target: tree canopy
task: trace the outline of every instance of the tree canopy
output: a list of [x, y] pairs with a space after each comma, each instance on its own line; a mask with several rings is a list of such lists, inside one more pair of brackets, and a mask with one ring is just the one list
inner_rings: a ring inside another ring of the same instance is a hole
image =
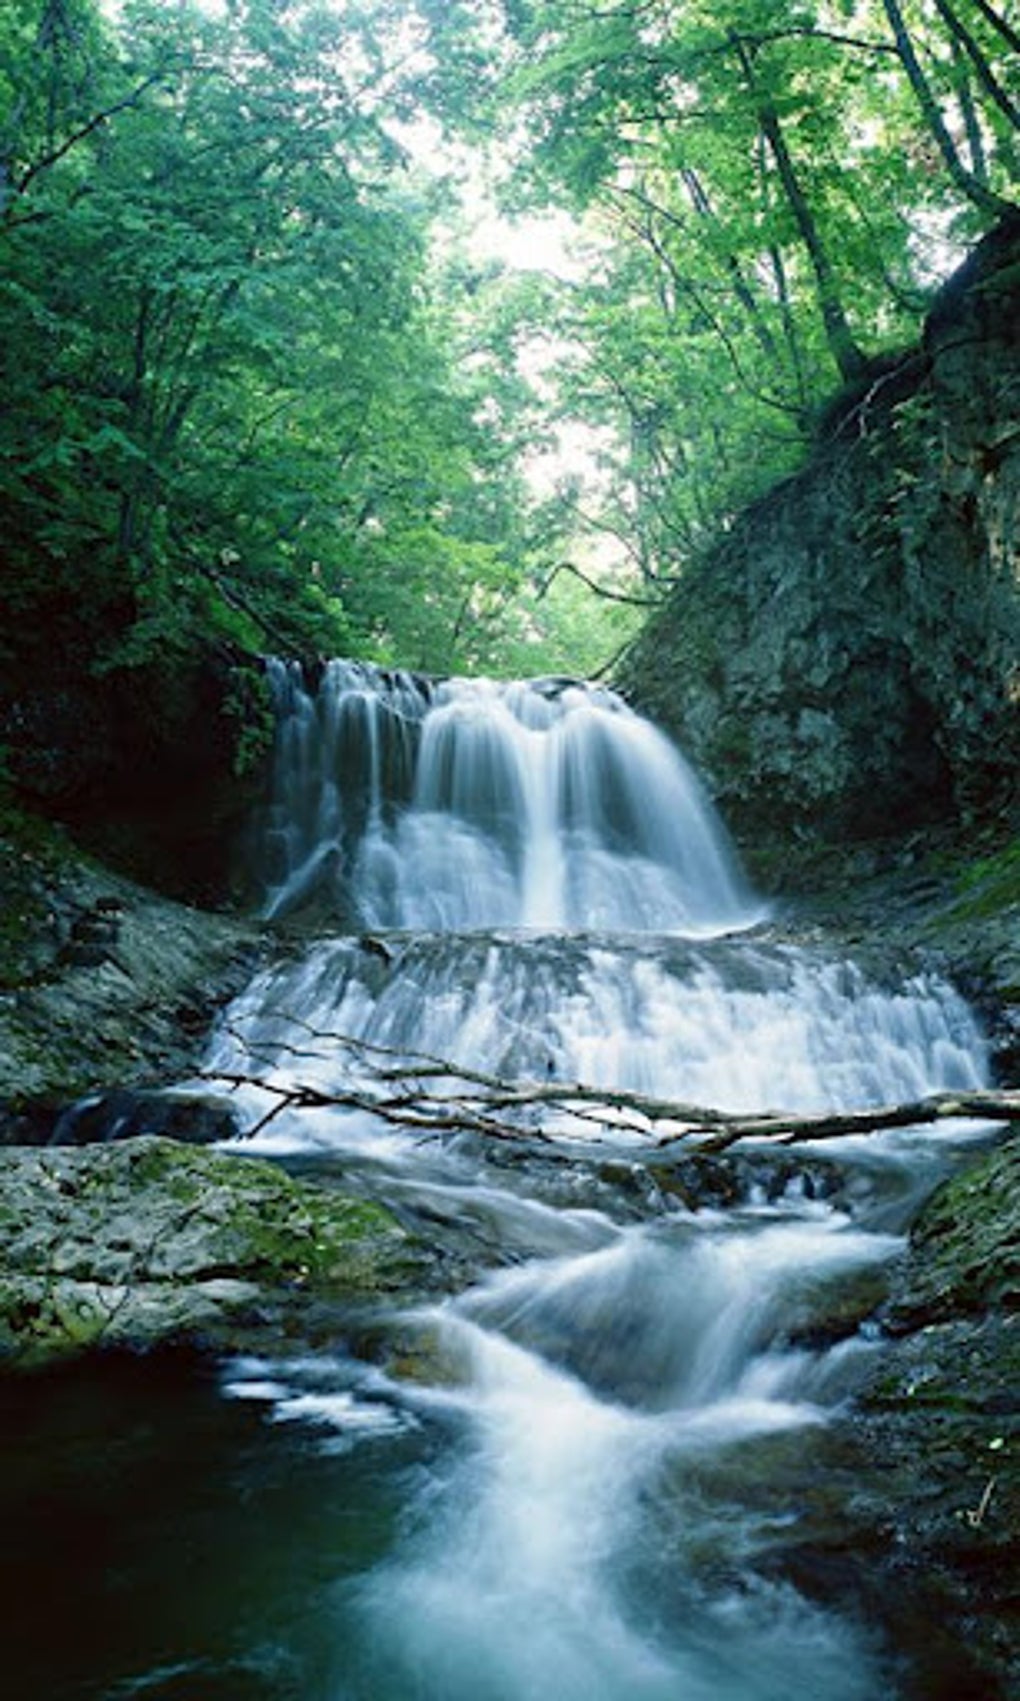
[[[212, 5], [135, 0], [107, 13], [98, 0], [11, 0], [0, 19], [0, 512], [9, 662], [31, 630], [109, 669], [212, 636], [260, 649], [337, 650], [434, 670], [590, 668], [605, 660], [701, 538], [802, 454], [833, 388], [875, 383], [883, 359], [912, 342], [936, 278], [981, 230], [1012, 212], [1020, 121], [1020, 32], [1009, 7], [978, 0], [251, 0]], [[555, 277], [520, 272], [471, 248], [457, 165], [468, 149], [501, 176], [507, 212], [564, 207], [591, 235], [589, 266]], [[535, 481], [535, 452], [568, 420], [590, 428], [594, 479], [565, 464], [554, 490]]]
[[507, 2], [503, 9], [515, 47], [512, 85], [527, 139], [518, 173], [532, 195], [563, 196], [596, 214], [612, 245], [604, 271], [569, 313], [575, 347], [564, 394], [615, 421], [620, 448], [614, 479], [617, 524], [627, 525], [641, 569], [651, 579], [672, 577], [693, 543], [802, 455], [835, 386], [869, 384], [886, 358], [914, 340], [934, 286], [984, 228], [1015, 211], [1020, 83], [1017, 27], [985, 0], [832, 0], [550, 0], [533, 4]]

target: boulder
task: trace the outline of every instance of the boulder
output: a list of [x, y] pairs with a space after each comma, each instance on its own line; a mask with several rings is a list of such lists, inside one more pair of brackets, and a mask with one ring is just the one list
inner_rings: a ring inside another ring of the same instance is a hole
[[295, 1330], [305, 1344], [318, 1327], [335, 1327], [335, 1305], [424, 1281], [429, 1257], [383, 1207], [324, 1184], [294, 1179], [273, 1162], [187, 1146], [159, 1137], [145, 1136], [86, 1148], [8, 1149], [2, 1156], [0, 1197], [0, 1355], [10, 1362], [34, 1364], [87, 1348], [116, 1346], [143, 1349], [168, 1341], [199, 1341], [226, 1350], [264, 1349], [285, 1342]]
[[1013, 1141], [942, 1186], [928, 1203], [911, 1235], [911, 1253], [902, 1285], [890, 1310], [889, 1323], [898, 1331], [992, 1311], [1011, 1313], [1020, 1312], [1020, 1141]]

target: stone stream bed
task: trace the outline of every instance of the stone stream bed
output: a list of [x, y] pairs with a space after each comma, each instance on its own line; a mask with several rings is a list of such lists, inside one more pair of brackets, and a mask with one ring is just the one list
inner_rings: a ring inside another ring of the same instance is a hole
[[[301, 1701], [400, 1692], [400, 1680], [353, 1674], [350, 1653], [365, 1578], [384, 1566], [406, 1518], [407, 1493], [443, 1466], [455, 1414], [391, 1406], [392, 1386], [431, 1388], [446, 1375], [437, 1341], [401, 1320], [413, 1308], [476, 1283], [505, 1256], [481, 1219], [456, 1221], [398, 1197], [391, 1214], [336, 1164], [244, 1158], [154, 1136], [97, 1146], [10, 1149], [1, 1226], [5, 1273], [0, 1299], [8, 1371], [0, 1380], [0, 1447], [17, 1468], [3, 1472], [5, 1667], [10, 1695], [98, 1701]], [[756, 1588], [787, 1590], [862, 1627], [881, 1650], [881, 1693], [911, 1701], [1006, 1700], [1017, 1693], [1020, 1327], [1015, 1306], [1020, 1288], [1020, 1141], [972, 1152], [922, 1212], [891, 1279], [863, 1269], [806, 1311], [794, 1348], [885, 1337], [852, 1400], [822, 1428], [764, 1433], [740, 1451], [662, 1472], [644, 1514], [652, 1532], [695, 1500], [705, 1545], [695, 1562], [716, 1585], [734, 1563], [729, 1544], [750, 1516], [757, 1533]], [[569, 1212], [605, 1213], [625, 1228], [679, 1209], [713, 1211], [798, 1186], [834, 1200], [841, 1181], [829, 1159], [716, 1160], [667, 1167], [596, 1159], [569, 1165], [506, 1155], [529, 1170], [527, 1192]]]

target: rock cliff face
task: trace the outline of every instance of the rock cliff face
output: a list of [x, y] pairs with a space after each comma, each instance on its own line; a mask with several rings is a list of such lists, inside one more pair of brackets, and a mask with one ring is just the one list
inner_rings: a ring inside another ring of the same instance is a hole
[[1001, 806], [1015, 775], [1020, 739], [1020, 599], [1017, 588], [1017, 522], [1020, 511], [1020, 226], [993, 231], [941, 293], [919, 348], [878, 366], [860, 388], [830, 407], [816, 450], [805, 468], [739, 517], [729, 533], [689, 566], [678, 587], [623, 660], [619, 682], [635, 704], [669, 727], [708, 775], [723, 809], [743, 837], [804, 825], [835, 837], [866, 835]]
[[219, 903], [232, 894], [238, 841], [262, 783], [262, 765], [271, 745], [272, 703], [258, 659], [223, 646], [151, 658], [146, 664], [96, 673], [83, 655], [63, 649], [55, 637], [50, 655], [43, 632], [25, 641], [23, 656], [0, 677], [0, 768], [20, 802], [32, 811], [70, 826], [77, 840], [121, 871], [173, 896], [203, 903]]

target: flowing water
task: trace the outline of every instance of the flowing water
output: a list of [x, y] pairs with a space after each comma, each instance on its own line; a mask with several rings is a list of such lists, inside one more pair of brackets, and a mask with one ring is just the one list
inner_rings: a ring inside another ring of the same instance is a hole
[[[916, 1204], [974, 1136], [902, 1132], [798, 1149], [796, 1161], [750, 1145], [733, 1165], [670, 1166], [645, 1114], [537, 1101], [500, 1114], [510, 1141], [442, 1114], [415, 1124], [423, 1104], [479, 1105], [493, 1076], [549, 1087], [576, 1082], [728, 1110], [848, 1108], [983, 1083], [983, 1039], [962, 1000], [933, 976], [868, 967], [773, 941], [699, 784], [666, 740], [610, 694], [565, 682], [433, 684], [334, 662], [313, 689], [295, 668], [275, 670], [281, 718], [274, 794], [258, 837], [268, 914], [301, 922], [284, 962], [255, 979], [214, 1036], [210, 1067], [255, 1080], [239, 1094], [256, 1149], [343, 1175], [434, 1241], [449, 1273], [448, 1296], [353, 1326], [337, 1350], [225, 1365], [216, 1409], [203, 1405], [201, 1452], [218, 1463], [216, 1566], [194, 1560], [203, 1514], [183, 1495], [183, 1538], [166, 1537], [165, 1560], [191, 1604], [185, 1632], [154, 1610], [148, 1657], [123, 1632], [104, 1684], [67, 1695], [382, 1701], [871, 1701], [900, 1694], [901, 1665], [855, 1609], [853, 1590], [810, 1585], [810, 1552], [844, 1516], [830, 1426], [882, 1347], [870, 1319]], [[280, 1086], [310, 1085], [344, 1103], [280, 1109]], [[120, 1555], [127, 1611], [154, 1580]]]

